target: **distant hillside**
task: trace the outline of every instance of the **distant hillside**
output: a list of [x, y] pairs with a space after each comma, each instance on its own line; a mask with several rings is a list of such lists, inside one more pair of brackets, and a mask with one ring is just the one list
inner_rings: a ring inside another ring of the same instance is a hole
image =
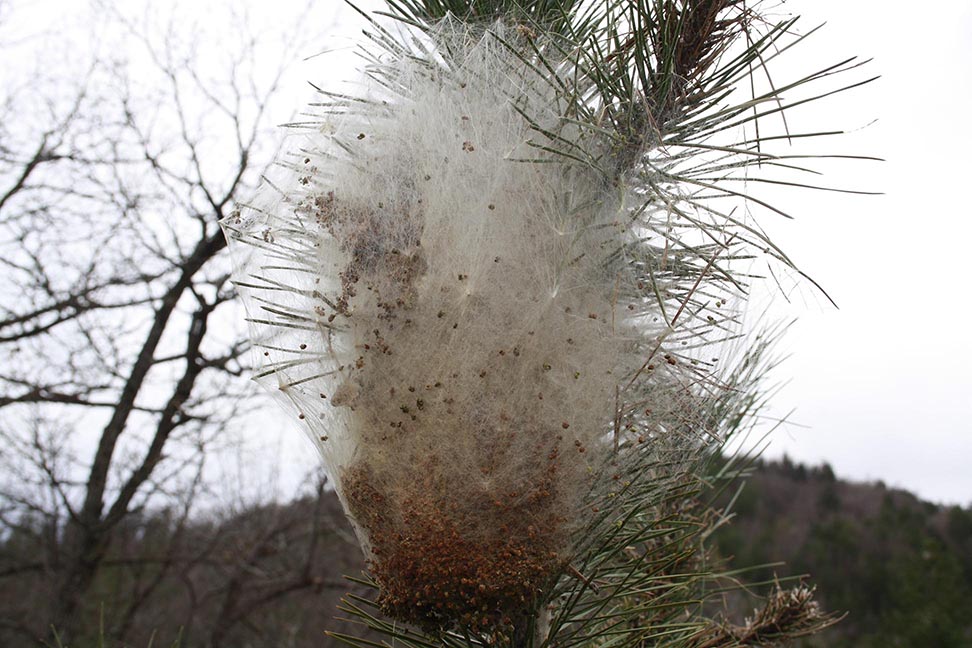
[[810, 582], [818, 586], [818, 597], [828, 610], [847, 612], [846, 620], [806, 646], [870, 648], [895, 646], [923, 648], [972, 646], [972, 509], [940, 507], [920, 500], [908, 492], [886, 488], [883, 484], [858, 484], [837, 480], [829, 466], [810, 468], [785, 461], [758, 465], [735, 502], [736, 519], [717, 533], [716, 540], [721, 554], [731, 557], [733, 566], [755, 565], [784, 560], [787, 566], [760, 570], [747, 580], [787, 575], [810, 574]]
[[[148, 645], [221, 648], [317, 648], [336, 645], [323, 631], [355, 632], [347, 620], [336, 620], [338, 600], [351, 584], [340, 576], [358, 574], [363, 566], [360, 551], [332, 493], [322, 488], [316, 498], [235, 512], [210, 521], [183, 524], [169, 513], [148, 514], [140, 523], [122, 527], [112, 541], [92, 599], [87, 602], [88, 636], [76, 645], [97, 645], [101, 632], [115, 638], [105, 646], [142, 648]], [[744, 579], [751, 582], [808, 573], [826, 610], [847, 612], [846, 619], [828, 632], [805, 643], [806, 648], [972, 647], [972, 509], [945, 508], [922, 502], [910, 494], [878, 484], [853, 484], [837, 480], [829, 466], [810, 468], [786, 462], [758, 464], [736, 499], [736, 517], [713, 536], [717, 551], [735, 568], [784, 561], [786, 566], [753, 570]], [[0, 537], [0, 646], [39, 645], [28, 638], [49, 633], [46, 608], [51, 603], [53, 582], [48, 565], [58, 557], [37, 555], [37, 536], [57, 532], [28, 520]], [[756, 602], [732, 599], [729, 604], [743, 616]]]

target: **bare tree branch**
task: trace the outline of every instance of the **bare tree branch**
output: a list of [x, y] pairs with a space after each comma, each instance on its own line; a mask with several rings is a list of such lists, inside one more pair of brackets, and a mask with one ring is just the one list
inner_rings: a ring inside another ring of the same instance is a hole
[[[32, 81], [9, 89], [0, 107], [0, 270], [7, 280], [0, 288], [0, 501], [0, 641], [44, 641], [53, 623], [64, 643], [84, 644], [104, 593], [99, 584], [108, 573], [119, 582], [108, 629], [120, 642], [140, 631], [157, 592], [180, 580], [190, 597], [211, 606], [224, 636], [245, 622], [248, 615], [300, 588], [325, 587], [315, 555], [323, 549], [293, 518], [261, 518], [268, 525], [238, 533], [227, 526], [201, 524], [195, 516], [201, 498], [212, 489], [204, 458], [212, 445], [228, 445], [240, 415], [246, 411], [243, 355], [251, 348], [240, 331], [226, 329], [234, 298], [219, 220], [252, 191], [275, 153], [271, 114], [287, 68], [328, 20], [307, 20], [313, 2], [273, 30], [229, 14], [220, 25], [199, 25], [193, 34], [173, 10], [163, 21], [150, 7], [141, 21], [112, 3], [96, 2], [91, 13], [93, 50], [72, 52], [75, 69], [59, 74], [46, 49]], [[307, 547], [297, 559], [279, 558], [284, 570], [263, 573], [261, 567], [287, 534]], [[2, 590], [26, 582], [44, 585], [6, 609]], [[220, 555], [234, 537], [245, 549]], [[184, 613], [188, 627], [200, 622], [192, 608]], [[19, 554], [19, 543], [41, 549]], [[0, 2], [0, 20], [10, 10]], [[216, 636], [208, 621], [205, 636]]]

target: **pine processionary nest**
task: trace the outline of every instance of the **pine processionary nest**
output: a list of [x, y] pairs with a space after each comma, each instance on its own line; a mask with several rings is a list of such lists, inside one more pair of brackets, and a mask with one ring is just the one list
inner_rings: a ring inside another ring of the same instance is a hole
[[675, 411], [662, 394], [645, 396], [621, 412], [618, 389], [634, 378], [646, 384], [678, 373], [674, 354], [642, 367], [645, 350], [669, 334], [647, 281], [654, 260], [637, 248], [655, 211], [631, 210], [626, 192], [605, 184], [603, 176], [584, 164], [569, 164], [533, 145], [540, 124], [569, 145], [591, 150], [607, 147], [595, 135], [566, 121], [554, 90], [522, 66], [499, 39], [442, 22], [438, 36], [452, 54], [449, 65], [403, 59], [382, 70], [386, 81], [400, 90], [393, 98], [376, 82], [367, 101], [354, 104], [293, 144], [280, 174], [249, 207], [226, 222], [239, 267], [238, 279], [265, 367], [261, 375], [294, 405], [317, 445], [364, 546], [386, 610], [398, 618], [425, 626], [493, 627], [511, 623], [537, 605], [570, 558], [572, 536], [583, 523], [584, 499], [618, 447], [645, 435], [635, 423]]

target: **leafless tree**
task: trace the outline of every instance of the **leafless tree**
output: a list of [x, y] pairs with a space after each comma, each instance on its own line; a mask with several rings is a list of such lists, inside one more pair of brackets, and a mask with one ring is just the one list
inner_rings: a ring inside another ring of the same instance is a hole
[[[298, 54], [313, 53], [312, 41], [327, 23], [310, 21], [307, 10], [270, 28], [249, 16], [228, 13], [198, 29], [173, 12], [164, 20], [149, 12], [135, 20], [100, 4], [92, 14], [103, 16], [85, 37], [102, 45], [80, 55], [63, 34], [46, 34], [37, 68], [0, 88], [0, 453], [0, 594], [0, 637], [41, 640], [53, 625], [63, 641], [83, 642], [108, 599], [115, 600], [105, 631], [124, 638], [157, 590], [179, 581], [194, 605], [176, 621], [189, 629], [203, 599], [216, 610], [206, 643], [216, 645], [261, 604], [299, 588], [323, 586], [315, 561], [321, 550], [309, 536], [294, 545], [295, 522], [265, 511], [260, 522], [230, 538], [226, 526], [189, 523], [207, 484], [207, 457], [232, 438], [249, 394], [242, 357], [247, 350], [238, 326], [224, 237], [217, 224], [253, 188], [274, 152], [268, 132], [283, 73]], [[280, 553], [266, 547], [286, 536], [304, 557], [283, 562], [257, 598], [250, 584], [255, 562]], [[37, 589], [19, 593], [25, 573]], [[123, 577], [110, 571], [121, 564], [130, 567]]]

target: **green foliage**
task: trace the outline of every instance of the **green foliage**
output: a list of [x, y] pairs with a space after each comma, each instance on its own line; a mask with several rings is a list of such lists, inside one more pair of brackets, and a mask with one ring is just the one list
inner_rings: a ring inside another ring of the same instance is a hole
[[[901, 493], [869, 485], [851, 485], [836, 479], [829, 467], [807, 470], [808, 480], [798, 479], [796, 465], [769, 465], [756, 472], [746, 487], [760, 503], [739, 514], [736, 525], [718, 532], [717, 538], [721, 553], [734, 556], [733, 564], [752, 564], [777, 558], [787, 561], [786, 573], [811, 573], [828, 609], [847, 613], [846, 618], [812, 645], [838, 648], [898, 646], [907, 647], [947, 647], [967, 645], [972, 638], [972, 622], [967, 612], [972, 593], [972, 510], [953, 507], [944, 510]], [[790, 526], [799, 543], [790, 547], [774, 542], [783, 526]], [[769, 502], [786, 503], [772, 508]]]
[[[839, 511], [841, 504], [841, 500], [837, 489], [830, 482], [823, 490], [818, 500], [818, 504], [821, 511], [825, 513]], [[801, 481], [805, 480], [805, 476], [802, 480]]]

